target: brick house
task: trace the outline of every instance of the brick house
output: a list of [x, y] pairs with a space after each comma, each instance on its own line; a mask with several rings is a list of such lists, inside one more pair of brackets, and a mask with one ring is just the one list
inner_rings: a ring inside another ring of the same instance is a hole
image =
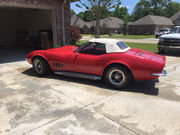
[[83, 35], [84, 34], [90, 33], [91, 25], [90, 27], [90, 22], [86, 22], [80, 18], [79, 17], [78, 18], [75, 14], [71, 16], [71, 25], [75, 25], [80, 31]]
[[161, 16], [147, 15], [149, 16], [146, 16], [134, 22], [132, 22], [128, 23], [129, 30], [129, 34], [146, 35], [154, 35], [156, 31], [160, 30], [162, 28], [172, 28], [174, 25], [170, 19], [165, 17]]
[[[100, 22], [101, 32], [100, 30], [101, 34], [119, 33], [122, 33], [123, 32], [122, 27], [122, 26], [124, 22], [124, 21], [119, 18], [115, 17], [106, 17], [108, 18], [101, 19]], [[94, 21], [93, 20], [90, 24], [92, 28], [96, 27], [96, 22]]]
[[171, 17], [170, 18], [172, 21], [176, 26], [180, 26], [180, 11], [178, 12]]
[[52, 36], [53, 46], [51, 47], [55, 47], [60, 46], [64, 44], [68, 44], [71, 38], [70, 35], [70, 26], [71, 22], [70, 21], [71, 17], [70, 12], [70, 2], [76, 1], [74, 0], [0, 0], [0, 18], [1, 16], [0, 27], [1, 31], [0, 32], [0, 47], [15, 47], [16, 45], [17, 39], [18, 41], [20, 37], [25, 37], [25, 34], [20, 36], [16, 33], [22, 33], [25, 31], [30, 34], [34, 34], [39, 31], [42, 30], [47, 30], [52, 31]]

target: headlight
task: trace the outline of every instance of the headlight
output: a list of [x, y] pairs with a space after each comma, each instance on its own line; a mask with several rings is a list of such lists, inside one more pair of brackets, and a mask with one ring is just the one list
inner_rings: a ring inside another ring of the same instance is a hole
[[164, 40], [165, 39], [161, 38], [160, 37], [159, 42], [164, 42]]

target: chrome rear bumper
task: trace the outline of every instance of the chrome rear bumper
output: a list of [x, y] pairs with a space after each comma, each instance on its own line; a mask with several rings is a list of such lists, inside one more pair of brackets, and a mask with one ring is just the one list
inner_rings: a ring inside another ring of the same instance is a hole
[[152, 73], [153, 76], [166, 76], [166, 71], [164, 70], [163, 69], [162, 73]]

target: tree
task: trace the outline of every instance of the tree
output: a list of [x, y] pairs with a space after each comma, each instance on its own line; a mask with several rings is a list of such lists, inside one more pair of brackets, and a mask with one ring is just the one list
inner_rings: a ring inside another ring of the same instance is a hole
[[176, 13], [179, 9], [179, 6], [180, 4], [176, 2], [172, 2], [172, 0], [139, 0], [141, 1], [137, 3], [135, 7], [132, 15], [133, 19], [133, 21], [143, 17], [147, 15], [153, 15], [164, 16], [169, 17]]
[[71, 15], [74, 15], [75, 13], [73, 9], [70, 10]]
[[96, 29], [95, 34], [96, 32], [96, 37], [99, 37], [100, 33], [100, 21], [102, 14], [104, 10], [104, 9], [108, 9], [109, 10], [115, 8], [121, 4], [120, 0], [85, 0], [87, 1], [83, 0], [80, 0], [80, 4], [76, 4], [76, 6], [83, 9], [85, 8], [86, 10], [90, 10], [92, 14], [95, 18], [96, 22]]
[[134, 21], [147, 15], [152, 14], [153, 14], [153, 12], [151, 8], [151, 3], [147, 0], [139, 0], [141, 1], [137, 3], [132, 14], [132, 20]]
[[78, 41], [82, 38], [81, 34], [79, 30], [76, 26], [72, 25], [74, 26], [71, 26], [71, 44], [75, 45], [77, 41]]
[[77, 16], [80, 18], [84, 20], [84, 15], [85, 13], [84, 12], [80, 12]]
[[88, 22], [94, 20], [95, 19], [90, 10], [88, 10], [84, 12], [84, 19], [83, 20]]
[[150, 3], [153, 10], [153, 14], [155, 15], [159, 15], [162, 16], [163, 14], [164, 7], [165, 9], [166, 7], [171, 0], [150, 0]]
[[127, 7], [118, 7], [120, 6], [116, 7], [114, 13], [113, 11], [113, 16], [116, 17], [120, 18], [124, 20], [125, 17], [129, 15], [128, 12], [128, 11]]
[[[91, 11], [91, 10], [87, 10], [83, 12], [80, 12], [77, 16], [81, 18], [83, 20], [87, 22], [94, 21], [95, 19], [95, 15], [94, 17]], [[102, 9], [102, 13], [100, 18], [102, 19], [107, 17], [112, 16], [112, 11], [110, 11], [107, 9]]]
[[169, 18], [170, 17], [172, 16], [179, 11], [180, 11], [180, 3], [176, 2], [169, 2], [167, 6], [164, 10], [164, 15]]
[[100, 18], [102, 19], [108, 17], [113, 16], [113, 12], [108, 10], [109, 9], [106, 8], [102, 9], [101, 13], [102, 11], [101, 16]]
[[94, 16], [93, 18], [92, 14], [90, 10], [87, 10], [83, 12], [80, 12], [77, 16], [83, 20], [87, 22], [94, 20]]

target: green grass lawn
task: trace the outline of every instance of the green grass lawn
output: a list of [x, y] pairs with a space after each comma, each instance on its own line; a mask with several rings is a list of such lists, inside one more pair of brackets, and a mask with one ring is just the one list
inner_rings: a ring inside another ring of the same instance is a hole
[[156, 53], [157, 52], [158, 52], [157, 44], [153, 44], [143, 43], [134, 43], [126, 42], [127, 45], [132, 48], [136, 48], [145, 50]]
[[[134, 43], [126, 42], [127, 45], [132, 48], [136, 48], [146, 50], [151, 52], [155, 52], [153, 53], [158, 52], [157, 45], [155, 44], [141, 43]], [[86, 40], [81, 40], [77, 42], [76, 45], [77, 46], [79, 47], [88, 41]]]
[[[130, 39], [144, 39], [151, 38], [155, 38], [155, 36], [153, 35], [125, 35], [119, 34], [115, 34], [111, 36], [107, 35], [102, 35], [99, 37], [104, 38], [117, 38]], [[90, 36], [94, 37], [94, 35], [92, 34], [80, 34], [83, 36]]]
[[79, 46], [81, 46], [85, 43], [89, 41], [87, 40], [81, 40], [75, 43], [77, 44], [75, 46], [81, 47]]
[[96, 35], [90, 34], [80, 34], [83, 36], [90, 36], [94, 37]]
[[153, 35], [125, 35], [119, 34], [115, 34], [111, 36], [107, 35], [101, 35], [102, 38], [117, 38], [130, 39], [144, 39], [151, 38], [155, 38], [155, 36]]

